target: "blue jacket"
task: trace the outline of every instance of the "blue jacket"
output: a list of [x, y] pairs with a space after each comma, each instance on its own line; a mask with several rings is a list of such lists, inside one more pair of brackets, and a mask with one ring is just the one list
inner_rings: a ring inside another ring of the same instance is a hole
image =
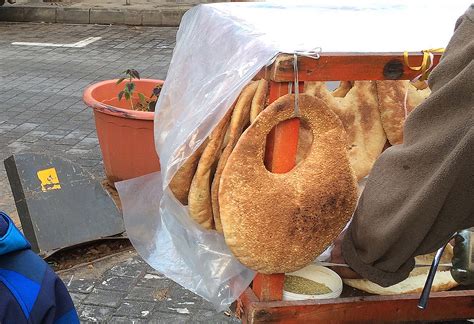
[[64, 284], [42, 259], [30, 250], [30, 245], [11, 220], [5, 213], [0, 212], [0, 323], [5, 324], [13, 323], [17, 324], [26, 323], [80, 323], [72, 301]]

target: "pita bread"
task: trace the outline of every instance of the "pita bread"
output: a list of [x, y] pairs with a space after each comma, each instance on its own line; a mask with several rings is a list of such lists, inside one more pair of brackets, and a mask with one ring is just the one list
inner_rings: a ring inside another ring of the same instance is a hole
[[341, 87], [344, 89], [338, 92], [340, 96], [345, 95], [344, 97], [335, 97], [328, 91], [324, 82], [309, 82], [305, 87], [305, 93], [309, 93], [323, 99], [333, 110], [340, 119], [343, 125], [347, 135], [347, 147], [352, 168], [353, 168], [358, 180], [363, 178], [368, 175], [374, 163], [382, 151], [386, 142], [386, 136], [382, 126], [378, 109], [377, 96], [375, 83], [371, 81], [355, 81], [353, 86], [348, 90], [351, 82], [341, 82]]
[[[377, 92], [378, 96], [378, 107], [380, 114], [383, 128], [390, 143], [390, 144], [394, 145], [403, 143], [403, 129], [406, 116], [418, 106], [425, 98], [429, 96], [430, 92], [429, 88], [424, 88], [423, 84], [414, 85], [408, 81], [396, 81], [388, 80], [386, 81], [376, 81]], [[405, 112], [405, 94], [408, 87], [406, 110]]]
[[284, 174], [274, 174], [265, 169], [264, 160], [265, 148], [267, 135], [275, 125], [294, 116], [294, 95], [285, 95], [266, 108], [240, 138], [229, 158], [222, 173], [219, 190], [220, 215], [225, 239], [227, 244], [239, 261], [251, 269], [264, 273], [282, 273], [295, 271], [310, 263], [336, 238], [351, 216], [356, 204], [357, 190], [355, 179], [348, 160], [342, 124], [324, 101], [313, 96], [302, 94], [299, 98], [301, 118], [312, 132], [314, 140], [308, 155], [294, 169]]
[[202, 154], [198, 164], [196, 172], [192, 180], [189, 192], [188, 203], [188, 207], [190, 215], [195, 221], [207, 229], [213, 229], [213, 218], [211, 200], [211, 177], [213, 174], [213, 166], [215, 170], [215, 163], [219, 157], [225, 134], [229, 124], [230, 119], [232, 112], [232, 108], [229, 111], [219, 123], [210, 135], [208, 143]]
[[220, 219], [219, 202], [218, 191], [219, 193], [219, 185], [222, 172], [227, 162], [227, 160], [239, 139], [244, 127], [250, 121], [250, 113], [251, 103], [258, 86], [258, 82], [252, 82], [245, 87], [238, 99], [233, 111], [226, 140], [227, 144], [224, 149], [218, 163], [212, 184], [211, 189], [212, 210], [214, 219], [215, 227], [217, 231], [222, 233], [222, 227]]
[[188, 205], [188, 196], [191, 183], [199, 161], [199, 159], [203, 151], [207, 144], [207, 140], [192, 154], [178, 170], [171, 180], [169, 184], [169, 188], [173, 193], [176, 198], [184, 205]]
[[[434, 253], [428, 255], [420, 256], [415, 258], [416, 264], [429, 265], [426, 267], [417, 267], [411, 272], [408, 278], [398, 284], [387, 287], [382, 287], [366, 279], [344, 279], [344, 283], [354, 288], [374, 294], [384, 295], [407, 294], [421, 293], [428, 275], [431, 263], [434, 257]], [[457, 282], [452, 277], [449, 270], [438, 269], [433, 282], [431, 291], [434, 292], [448, 290], [457, 286]], [[441, 263], [450, 263], [453, 255], [452, 246], [448, 245], [441, 259]]]
[[258, 81], [258, 86], [252, 101], [250, 113], [250, 123], [254, 123], [253, 122], [257, 117], [260, 112], [264, 109], [266, 101], [268, 89], [268, 83], [269, 82], [264, 79], [262, 79]]

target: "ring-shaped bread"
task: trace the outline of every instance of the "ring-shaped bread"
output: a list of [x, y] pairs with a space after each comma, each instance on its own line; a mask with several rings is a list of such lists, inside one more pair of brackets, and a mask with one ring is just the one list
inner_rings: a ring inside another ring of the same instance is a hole
[[301, 94], [299, 98], [301, 121], [311, 130], [314, 139], [309, 152], [302, 161], [287, 173], [281, 174], [272, 173], [265, 168], [264, 161], [265, 147], [267, 135], [276, 124], [294, 117], [294, 95], [285, 95], [263, 110], [251, 126], [244, 132], [228, 159], [222, 174], [219, 189], [220, 216], [226, 242], [236, 257], [246, 266], [262, 273], [281, 273], [295, 271], [312, 262], [339, 234], [350, 218], [356, 205], [357, 195], [355, 176], [351, 168], [347, 154], [345, 134], [342, 124], [335, 114], [325, 102], [311, 95]]

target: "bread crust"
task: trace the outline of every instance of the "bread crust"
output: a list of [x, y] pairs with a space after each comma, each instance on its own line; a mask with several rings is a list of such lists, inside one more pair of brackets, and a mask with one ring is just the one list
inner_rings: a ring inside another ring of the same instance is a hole
[[260, 112], [265, 108], [268, 90], [268, 81], [264, 79], [262, 79], [258, 81], [258, 85], [254, 96], [252, 100], [250, 114], [250, 123], [253, 123], [254, 121], [257, 117]]
[[[413, 85], [410, 81], [390, 80], [383, 81], [376, 81], [378, 100], [378, 108], [380, 112], [382, 125], [390, 144], [395, 145], [403, 143], [403, 129], [406, 118], [425, 98], [429, 96], [430, 92], [430, 88], [423, 88], [422, 85]], [[405, 94], [408, 88], [406, 111], [405, 108]]]
[[230, 109], [216, 127], [209, 137], [208, 143], [202, 154], [198, 164], [196, 172], [192, 180], [189, 192], [188, 201], [188, 208], [190, 216], [198, 223], [207, 229], [212, 229], [214, 225], [211, 197], [211, 177], [213, 176], [215, 169], [215, 163], [219, 158], [225, 135], [229, 124], [233, 109]]
[[222, 227], [220, 218], [219, 201], [218, 193], [219, 191], [219, 184], [222, 172], [228, 159], [241, 135], [244, 127], [250, 121], [250, 115], [251, 103], [257, 89], [258, 83], [256, 82], [250, 82], [244, 89], [238, 99], [232, 114], [226, 141], [227, 143], [219, 159], [211, 188], [211, 196], [212, 206], [215, 228], [217, 231], [222, 233]]
[[347, 148], [352, 168], [353, 168], [358, 180], [363, 178], [368, 175], [374, 163], [382, 151], [387, 139], [383, 128], [378, 107], [377, 94], [375, 83], [371, 81], [362, 81], [348, 82], [341, 82], [340, 87], [333, 93], [329, 92], [324, 82], [309, 82], [305, 87], [305, 92], [320, 98], [326, 102], [341, 120], [347, 135]]
[[185, 162], [177, 171], [169, 183], [169, 187], [172, 192], [177, 199], [184, 205], [188, 205], [188, 199], [189, 191], [192, 181], [194, 175], [201, 155], [203, 151], [207, 144], [207, 139]]
[[284, 174], [275, 174], [268, 171], [263, 163], [267, 133], [279, 122], [292, 118], [294, 109], [294, 95], [285, 95], [266, 108], [240, 138], [226, 164], [221, 177], [219, 190], [220, 214], [226, 243], [240, 262], [252, 269], [264, 273], [279, 273], [295, 271], [312, 262], [339, 234], [351, 216], [356, 205], [357, 193], [355, 178], [349, 163], [342, 124], [324, 101], [303, 93], [299, 98], [301, 117], [313, 133], [314, 140], [309, 153], [294, 169]]

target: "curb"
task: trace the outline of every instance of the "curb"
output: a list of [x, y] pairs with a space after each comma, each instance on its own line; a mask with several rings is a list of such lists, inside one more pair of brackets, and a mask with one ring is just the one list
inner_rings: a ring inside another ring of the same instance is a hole
[[191, 8], [191, 6], [184, 6], [153, 9], [137, 9], [107, 8], [87, 8], [65, 7], [39, 6], [4, 6], [0, 7], [0, 21], [11, 22], [34, 22], [57, 23], [88, 24], [106, 24], [123, 25], [175, 27], [179, 26], [181, 19], [185, 12]]

